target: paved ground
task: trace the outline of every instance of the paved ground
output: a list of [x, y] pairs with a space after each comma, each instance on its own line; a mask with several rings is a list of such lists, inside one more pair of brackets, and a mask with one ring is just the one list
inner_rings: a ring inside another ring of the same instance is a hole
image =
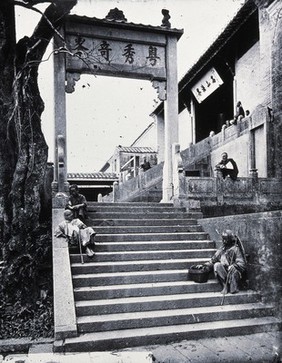
[[202, 339], [195, 341], [183, 341], [165, 346], [154, 346], [144, 347], [152, 352], [155, 359], [155, 363], [186, 363], [190, 362], [197, 363], [216, 363], [220, 362], [233, 363], [243, 363], [247, 362], [258, 363], [282, 363], [282, 357], [281, 353], [282, 347], [282, 332], [264, 333], [242, 336], [218, 338]]
[[31, 347], [28, 354], [10, 355], [3, 357], [0, 356], [0, 363], [4, 362], [15, 363], [120, 363], [216, 363], [220, 362], [231, 363], [282, 363], [282, 332], [271, 332], [242, 336], [205, 339], [201, 339], [196, 341], [188, 340], [183, 341], [166, 345], [155, 345], [128, 349], [119, 351], [66, 354], [52, 354], [52, 344], [42, 344]]

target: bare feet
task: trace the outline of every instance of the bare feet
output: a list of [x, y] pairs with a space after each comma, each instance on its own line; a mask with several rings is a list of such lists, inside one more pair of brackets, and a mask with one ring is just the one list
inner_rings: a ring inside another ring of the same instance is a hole
[[221, 292], [221, 294], [225, 295], [226, 294], [228, 293], [228, 288], [226, 287], [225, 286]]
[[93, 250], [88, 247], [86, 247], [86, 253], [88, 257], [92, 258], [95, 254]]

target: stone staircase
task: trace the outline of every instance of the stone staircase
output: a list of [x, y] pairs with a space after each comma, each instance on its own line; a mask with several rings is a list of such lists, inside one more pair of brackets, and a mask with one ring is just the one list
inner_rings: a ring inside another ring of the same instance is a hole
[[234, 295], [227, 294], [223, 306], [220, 286], [212, 275], [207, 283], [200, 284], [188, 280], [187, 271], [189, 266], [207, 261], [215, 252], [215, 245], [197, 222], [202, 213], [188, 213], [181, 209], [174, 208], [171, 204], [147, 203], [90, 203], [88, 224], [93, 226], [97, 232], [95, 257], [90, 259], [84, 255], [84, 264], [82, 264], [78, 253], [70, 253], [77, 318], [78, 336], [55, 342], [54, 351], [105, 351], [137, 346], [167, 343], [184, 339], [248, 334], [278, 329], [279, 323], [273, 316], [273, 306], [261, 304], [259, 292], [244, 290]]

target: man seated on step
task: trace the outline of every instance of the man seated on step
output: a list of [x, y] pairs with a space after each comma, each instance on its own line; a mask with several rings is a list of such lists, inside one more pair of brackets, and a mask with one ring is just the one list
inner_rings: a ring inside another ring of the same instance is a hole
[[85, 248], [88, 257], [92, 257], [95, 255], [93, 250], [95, 245], [94, 238], [96, 234], [93, 228], [86, 226], [79, 218], [74, 218], [74, 213], [70, 210], [64, 210], [64, 221], [59, 224], [55, 231], [55, 237], [62, 237], [67, 239], [70, 246], [78, 246], [81, 242], [81, 246]]
[[83, 223], [87, 217], [87, 211], [86, 213], [87, 206], [87, 202], [85, 196], [79, 193], [78, 185], [74, 184], [69, 186], [69, 191], [70, 195], [66, 206], [65, 209], [68, 209], [72, 211], [74, 215], [74, 218], [79, 218]]
[[[225, 230], [222, 234], [222, 240], [223, 244], [221, 248], [219, 248], [209, 262], [205, 263], [204, 265], [208, 266], [211, 272], [213, 270], [216, 277], [223, 288], [222, 293], [225, 294], [229, 292], [232, 294], [239, 292], [239, 285], [243, 275], [246, 271], [246, 257], [244, 249], [242, 244], [239, 238], [230, 230]], [[203, 265], [197, 265], [200, 267]]]

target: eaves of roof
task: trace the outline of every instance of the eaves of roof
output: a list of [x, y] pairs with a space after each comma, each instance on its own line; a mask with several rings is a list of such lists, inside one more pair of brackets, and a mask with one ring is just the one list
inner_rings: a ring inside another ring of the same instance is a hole
[[157, 152], [150, 147], [128, 147], [120, 146], [120, 144], [117, 148], [119, 152], [132, 153], [155, 153]]
[[203, 68], [214, 56], [220, 52], [220, 51], [228, 42], [235, 34], [239, 29], [247, 20], [257, 9], [257, 7], [252, 0], [248, 0], [222, 32], [206, 51], [199, 59], [187, 72], [179, 82], [179, 92], [181, 92], [183, 88], [194, 80], [197, 75]]
[[[216, 39], [197, 61], [186, 73], [178, 83], [178, 92], [180, 93], [188, 84], [192, 83], [202, 69], [221, 51], [236, 33], [240, 28], [257, 9], [257, 7], [253, 0], [247, 0], [245, 4], [242, 6], [234, 17]], [[158, 106], [150, 115], [162, 113], [164, 103], [162, 101]]]
[[71, 23], [72, 22], [80, 22], [86, 24], [96, 25], [131, 30], [136, 30], [146, 32], [152, 32], [167, 35], [173, 35], [177, 37], [178, 40], [183, 34], [183, 29], [169, 28], [161, 26], [154, 26], [150, 25], [138, 24], [130, 22], [109, 20], [92, 17], [83, 16], [75, 15], [68, 15], [65, 20]]
[[70, 180], [74, 181], [77, 180], [117, 180], [118, 178], [115, 173], [108, 173], [98, 172], [95, 172], [91, 173], [68, 173], [67, 175], [67, 179]]

